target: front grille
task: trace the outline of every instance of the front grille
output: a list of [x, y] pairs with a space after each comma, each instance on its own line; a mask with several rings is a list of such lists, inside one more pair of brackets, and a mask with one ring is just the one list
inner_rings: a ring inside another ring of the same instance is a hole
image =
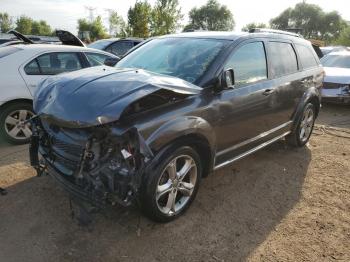
[[52, 137], [52, 147], [55, 149], [57, 149], [65, 153], [75, 156], [81, 156], [81, 155], [83, 151], [83, 147], [79, 146], [81, 145], [71, 144], [67, 143], [58, 139], [54, 137]]
[[55, 154], [54, 155], [54, 164], [56, 164], [63, 168], [67, 169], [66, 172], [69, 171], [67, 170], [72, 171], [68, 173], [73, 173], [77, 170], [79, 166], [79, 162], [77, 161], [70, 160], [60, 156], [61, 155]]

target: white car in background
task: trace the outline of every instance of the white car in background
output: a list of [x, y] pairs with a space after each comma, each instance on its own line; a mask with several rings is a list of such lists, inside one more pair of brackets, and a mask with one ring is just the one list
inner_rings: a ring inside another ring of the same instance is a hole
[[103, 64], [113, 66], [120, 59], [112, 54], [102, 51], [85, 47], [80, 40], [80, 46], [73, 46], [75, 40], [70, 35], [62, 45], [42, 44], [17, 44], [0, 48], [0, 116], [0, 135], [8, 142], [15, 144], [27, 143], [31, 136], [30, 124], [26, 124], [23, 122], [33, 116], [32, 103], [32, 97], [39, 83], [51, 75], [55, 75], [60, 73], [69, 72], [89, 67], [103, 65]]
[[343, 103], [350, 104], [350, 51], [343, 51], [339, 52], [332, 52], [322, 58], [321, 62], [324, 68], [325, 74], [323, 85], [322, 94], [322, 101], [326, 102], [339, 103]]

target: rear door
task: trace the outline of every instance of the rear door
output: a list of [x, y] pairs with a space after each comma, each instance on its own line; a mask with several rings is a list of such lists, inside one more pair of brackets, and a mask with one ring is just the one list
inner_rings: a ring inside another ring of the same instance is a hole
[[274, 117], [270, 119], [270, 124], [273, 128], [284, 123], [290, 122], [297, 104], [300, 98], [298, 91], [300, 89], [301, 81], [300, 66], [298, 63], [297, 57], [293, 43], [287, 40], [278, 41], [272, 40], [267, 42], [267, 47], [271, 80], [271, 87], [274, 91], [274, 104], [272, 113]]
[[20, 70], [21, 74], [27, 85], [32, 95], [40, 82], [48, 77], [48, 76], [66, 72], [74, 71], [82, 68], [82, 63], [79, 54], [75, 52], [52, 52], [50, 53], [42, 54], [33, 59], [22, 67]]

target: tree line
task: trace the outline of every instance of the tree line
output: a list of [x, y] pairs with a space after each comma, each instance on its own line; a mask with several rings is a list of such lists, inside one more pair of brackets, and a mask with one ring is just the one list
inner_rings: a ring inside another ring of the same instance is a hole
[[34, 35], [51, 36], [53, 33], [53, 31], [46, 21], [43, 20], [37, 21], [31, 18], [24, 15], [21, 16], [14, 21], [14, 19], [7, 13], [0, 13], [0, 31], [1, 33], [5, 33], [12, 29], [14, 29], [23, 34], [28, 35]]
[[[78, 28], [79, 32], [89, 32], [91, 42], [92, 41], [110, 36], [123, 37], [131, 36], [144, 38], [173, 33], [180, 31], [206, 30], [215, 31], [232, 31], [235, 26], [234, 16], [228, 7], [219, 3], [218, 0], [209, 0], [202, 6], [192, 8], [188, 14], [189, 20], [188, 25], [180, 25], [184, 16], [179, 5], [178, 0], [157, 0], [153, 6], [146, 0], [137, 0], [134, 5], [129, 8], [126, 21], [123, 18], [117, 11], [109, 10], [109, 16], [108, 18], [109, 26], [108, 30], [104, 27], [102, 17], [98, 16], [91, 20], [84, 18], [78, 20]], [[309, 4], [304, 1], [297, 4], [293, 7], [288, 8], [276, 17], [272, 18], [267, 24], [263, 23], [252, 23], [248, 24], [241, 29], [244, 31], [248, 31], [253, 28], [268, 28], [285, 30], [290, 29], [298, 30], [305, 38], [325, 41], [328, 44], [338, 44], [350, 46], [350, 27], [349, 22], [345, 21], [338, 12], [334, 11], [330, 12], [326, 12], [318, 6], [313, 4]], [[23, 15], [13, 23], [10, 16], [5, 13], [0, 14], [0, 27], [2, 32], [5, 32], [9, 29], [13, 28], [25, 34], [36, 34], [49, 35], [53, 32], [48, 24], [44, 21], [36, 21]]]

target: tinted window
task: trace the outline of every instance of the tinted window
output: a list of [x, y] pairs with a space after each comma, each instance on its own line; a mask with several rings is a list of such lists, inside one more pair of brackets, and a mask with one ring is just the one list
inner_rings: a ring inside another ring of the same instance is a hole
[[40, 74], [40, 70], [36, 59], [34, 60], [25, 66], [24, 71], [27, 73], [25, 74], [32, 75], [38, 75]]
[[110, 52], [118, 56], [122, 56], [123, 55], [134, 46], [132, 41], [120, 41], [113, 44], [106, 49], [106, 51]]
[[[49, 54], [42, 55], [37, 58], [29, 63], [25, 68], [30, 72], [29, 66], [32, 69], [35, 65], [34, 61], [36, 60], [39, 66], [40, 74], [45, 75], [53, 75], [58, 74], [63, 72], [67, 72], [77, 70], [82, 68], [77, 53], [51, 53]], [[33, 70], [30, 74], [36, 74]]]
[[95, 66], [104, 65], [106, 59], [110, 57], [102, 54], [92, 53], [85, 53], [89, 62], [91, 66]]
[[118, 68], [138, 68], [161, 74], [173, 76], [180, 78], [192, 83], [201, 77], [222, 49], [230, 42], [225, 40], [210, 39], [182, 38], [172, 38], [164, 38], [154, 39], [142, 45], [126, 56], [115, 66]]
[[297, 60], [295, 52], [291, 44], [287, 43], [277, 42], [271, 42], [269, 43], [270, 49], [269, 47], [271, 64], [272, 65], [271, 72], [273, 76], [277, 77], [297, 72], [298, 70]]
[[301, 45], [297, 44], [296, 47], [297, 51], [299, 55], [300, 61], [303, 68], [305, 69], [317, 66], [318, 64], [312, 52], [308, 47]]
[[235, 81], [235, 85], [238, 86], [259, 81], [267, 78], [267, 71], [265, 51], [264, 46], [262, 42], [253, 42], [245, 45], [241, 47], [236, 51], [233, 54], [229, 59], [224, 69], [232, 68], [234, 71]]
[[113, 40], [106, 39], [108, 40], [99, 40], [92, 43], [87, 46], [87, 47], [102, 50], [107, 47], [107, 46], [113, 42]]

